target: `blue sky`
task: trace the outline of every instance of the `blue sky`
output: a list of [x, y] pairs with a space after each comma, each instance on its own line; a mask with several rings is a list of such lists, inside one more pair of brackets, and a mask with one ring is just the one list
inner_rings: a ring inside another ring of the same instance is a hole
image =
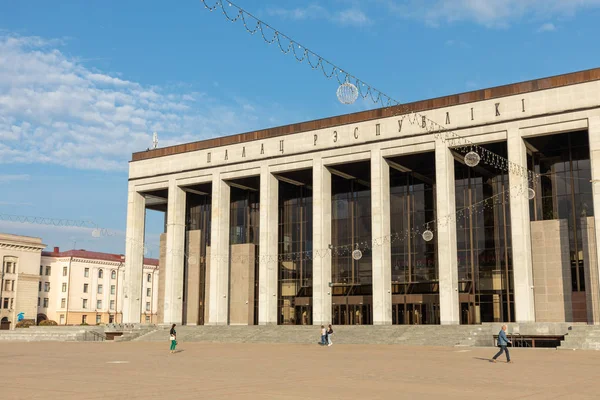
[[[241, 24], [231, 24], [219, 13], [206, 11], [199, 0], [171, 3], [145, 0], [86, 2], [73, 0], [59, 2], [36, 1], [3, 3], [0, 10], [0, 214], [87, 220], [114, 232], [114, 236], [93, 237], [89, 228], [71, 228], [0, 221], [0, 232], [40, 236], [46, 244], [64, 249], [76, 248], [119, 253], [124, 251], [128, 162], [132, 153], [151, 146], [153, 131], [159, 132], [159, 147], [373, 108], [372, 104], [360, 101], [351, 106], [340, 105], [335, 96], [337, 84], [246, 32]], [[236, 0], [238, 4], [322, 56], [402, 102], [407, 102], [600, 66], [597, 41], [600, 0], [480, 0], [262, 1]], [[161, 215], [149, 212], [147, 225], [148, 255], [157, 256], [158, 234], [161, 228]]]

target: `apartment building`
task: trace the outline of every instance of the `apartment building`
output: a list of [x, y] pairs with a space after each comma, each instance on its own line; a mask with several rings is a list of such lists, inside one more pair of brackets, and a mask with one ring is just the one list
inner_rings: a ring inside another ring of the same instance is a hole
[[[60, 325], [65, 325], [118, 323], [122, 321], [121, 314], [123, 300], [124, 256], [120, 255], [82, 250], [61, 251], [57, 246], [50, 252], [42, 252], [39, 273], [37, 308], [38, 320], [50, 319], [55, 321]], [[144, 259], [142, 290], [139, 297], [144, 306], [140, 314], [138, 323], [153, 323], [157, 322], [158, 296], [158, 259]]]

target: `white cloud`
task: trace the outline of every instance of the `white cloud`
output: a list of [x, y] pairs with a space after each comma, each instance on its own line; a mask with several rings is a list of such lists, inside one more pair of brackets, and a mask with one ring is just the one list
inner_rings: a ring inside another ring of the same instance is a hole
[[132, 152], [142, 151], [151, 146], [153, 132], [158, 131], [160, 147], [221, 135], [248, 131], [255, 128], [262, 112], [266, 121], [268, 113], [257, 106], [248, 109], [232, 100], [226, 105], [201, 93], [145, 85], [88, 68], [75, 58], [67, 56], [57, 48], [63, 42], [36, 37], [0, 36], [0, 164], [17, 163], [57, 164], [71, 168], [105, 170], [126, 170]]
[[26, 174], [1, 175], [0, 173], [0, 183], [7, 183], [15, 181], [26, 181], [30, 179], [30, 175]]
[[380, 0], [388, 5], [391, 10], [401, 17], [424, 20], [427, 24], [436, 25], [445, 22], [470, 21], [488, 27], [500, 28], [509, 26], [514, 22], [526, 17], [547, 18], [558, 16], [571, 16], [582, 10], [599, 7], [600, 0], [412, 0], [408, 1], [392, 0]]
[[555, 31], [556, 29], [555, 25], [551, 23], [544, 23], [543, 25], [538, 28], [537, 32], [542, 33], [542, 32], [546, 32]]
[[267, 10], [267, 15], [288, 19], [298, 20], [315, 19], [326, 19], [341, 25], [362, 26], [370, 24], [372, 22], [365, 13], [357, 8], [351, 8], [335, 12], [331, 12], [319, 5], [313, 4], [303, 8], [284, 9], [286, 8], [271, 8]]

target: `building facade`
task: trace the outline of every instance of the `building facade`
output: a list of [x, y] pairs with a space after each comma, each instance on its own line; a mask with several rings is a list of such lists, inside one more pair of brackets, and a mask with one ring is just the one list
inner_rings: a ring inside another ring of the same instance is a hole
[[[39, 267], [39, 292], [37, 300], [37, 310], [38, 320], [50, 319], [61, 325], [74, 325], [85, 324], [92, 325], [122, 322], [123, 286], [125, 256], [120, 255], [80, 250], [61, 251], [56, 246], [52, 252], [42, 252]], [[145, 258], [141, 280], [141, 291], [137, 296], [143, 304], [135, 323], [156, 323], [158, 304], [158, 279], [159, 273], [158, 260]]]
[[0, 322], [2, 329], [13, 329], [20, 313], [23, 319], [36, 319], [37, 311], [37, 297], [39, 281], [38, 268], [42, 250], [47, 246], [38, 238], [7, 234], [0, 234], [0, 259], [1, 263], [0, 280]]
[[[0, 321], [2, 329], [14, 329], [21, 313], [21, 319], [37, 321], [38, 325], [42, 320], [52, 320], [61, 325], [75, 325], [86, 324], [91, 325], [122, 322], [123, 290], [125, 257], [121, 255], [79, 250], [71, 250], [62, 252], [56, 247], [51, 251], [42, 251], [47, 246], [38, 238], [7, 234], [0, 234], [0, 259], [1, 263], [0, 278]], [[136, 323], [158, 323], [159, 266], [159, 260], [155, 259], [145, 258], [138, 297], [143, 304]]]
[[141, 292], [145, 209], [164, 211], [166, 232], [161, 236], [161, 259], [164, 264], [159, 294], [159, 323], [208, 324], [477, 324], [487, 322], [553, 322], [576, 321], [600, 324], [597, 230], [600, 224], [594, 212], [600, 205], [600, 69], [596, 69], [434, 99], [132, 154], [129, 173], [126, 262], [123, 313], [124, 322], [136, 322], [144, 301], [132, 294]]

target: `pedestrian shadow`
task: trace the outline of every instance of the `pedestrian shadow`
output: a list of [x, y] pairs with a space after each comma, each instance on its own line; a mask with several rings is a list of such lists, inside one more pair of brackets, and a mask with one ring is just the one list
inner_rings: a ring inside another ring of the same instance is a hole
[[180, 350], [175, 350], [174, 353], [180, 353], [186, 351], [182, 349], [178, 349]]
[[492, 362], [492, 359], [479, 357], [473, 357], [473, 359], [482, 361], [491, 362]]

